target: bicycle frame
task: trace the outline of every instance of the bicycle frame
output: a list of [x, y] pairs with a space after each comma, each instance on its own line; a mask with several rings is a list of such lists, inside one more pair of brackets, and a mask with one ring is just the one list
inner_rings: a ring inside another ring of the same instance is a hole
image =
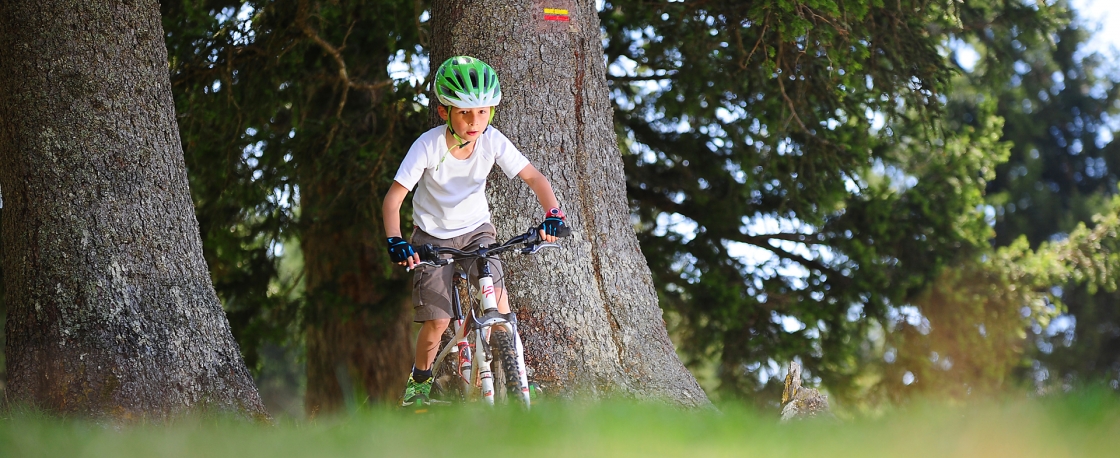
[[[478, 280], [479, 310], [471, 309], [464, 315], [458, 288], [452, 288], [452, 304], [455, 315], [453, 322], [454, 338], [439, 351], [432, 367], [439, 367], [449, 355], [454, 354], [458, 357], [457, 369], [460, 382], [465, 383], [465, 393], [478, 393], [485, 402], [492, 406], [495, 402], [493, 372], [491, 366], [494, 360], [489, 343], [490, 331], [493, 326], [501, 326], [513, 337], [517, 366], [519, 400], [526, 406], [530, 406], [530, 394], [524, 360], [524, 348], [517, 327], [516, 313], [501, 314], [498, 310], [493, 279], [486, 258], [479, 258], [475, 263], [480, 272]], [[466, 273], [456, 272], [459, 277], [465, 279]], [[482, 349], [482, 358], [473, 358], [478, 356], [478, 349]], [[465, 373], [464, 368], [469, 364], [470, 374]], [[469, 344], [469, 337], [473, 337], [474, 345]], [[477, 319], [480, 313], [482, 319]]]
[[[478, 272], [478, 301], [468, 301], [479, 306], [468, 309], [464, 315], [458, 288], [452, 287], [453, 337], [438, 353], [432, 367], [439, 368], [450, 354], [456, 354], [457, 360], [455, 374], [465, 399], [479, 396], [489, 405], [495, 404], [495, 393], [492, 366], [494, 356], [490, 342], [494, 327], [499, 327], [510, 335], [514, 349], [517, 380], [516, 395], [527, 409], [530, 404], [530, 394], [524, 357], [524, 347], [518, 331], [516, 313], [500, 313], [488, 259], [515, 248], [519, 243], [525, 246], [518, 250], [523, 254], [534, 254], [544, 248], [560, 248], [557, 244], [544, 242], [537, 235], [535, 228], [530, 228], [528, 232], [499, 245], [483, 246], [472, 252], [449, 248], [424, 245], [420, 251], [422, 262], [418, 265], [445, 266], [452, 260], [472, 259]], [[559, 233], [558, 237], [567, 237], [571, 232], [564, 225]], [[452, 259], [440, 258], [439, 254], [450, 254]], [[458, 270], [457, 278], [465, 278], [466, 274]], [[470, 365], [469, 373], [465, 368]]]

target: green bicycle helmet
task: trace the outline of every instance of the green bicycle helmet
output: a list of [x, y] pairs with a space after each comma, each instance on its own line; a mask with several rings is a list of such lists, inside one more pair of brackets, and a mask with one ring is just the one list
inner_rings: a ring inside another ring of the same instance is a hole
[[476, 108], [497, 106], [501, 100], [501, 91], [497, 75], [493, 68], [481, 60], [468, 56], [454, 56], [443, 62], [437, 70], [435, 75], [434, 92], [439, 102], [445, 106], [449, 105], [459, 108]]

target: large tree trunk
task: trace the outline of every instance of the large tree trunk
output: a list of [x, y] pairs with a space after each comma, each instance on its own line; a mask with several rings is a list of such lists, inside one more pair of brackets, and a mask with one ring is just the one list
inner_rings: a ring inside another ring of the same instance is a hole
[[[710, 402], [690, 372], [681, 363], [668, 336], [649, 271], [630, 222], [621, 157], [613, 125], [597, 13], [592, 0], [517, 1], [487, 0], [467, 2], [434, 0], [432, 10], [432, 69], [450, 55], [472, 55], [489, 63], [498, 71], [504, 95], [495, 123], [550, 180], [573, 228], [573, 237], [562, 242], [564, 249], [535, 257], [509, 260], [506, 264], [511, 298], [522, 324], [531, 378], [551, 392], [600, 396], [615, 392], [636, 397], [667, 399], [685, 405], [705, 405]], [[543, 219], [542, 210], [530, 189], [518, 180], [510, 181], [495, 173], [491, 178], [490, 199], [495, 222], [504, 237], [520, 232]]]
[[[320, 116], [296, 127], [306, 135], [323, 140], [298, 152], [299, 172], [301, 241], [306, 282], [307, 389], [304, 401], [308, 415], [333, 412], [350, 403], [395, 402], [402, 392], [413, 359], [410, 338], [412, 312], [406, 301], [408, 293], [403, 273], [387, 271], [394, 267], [388, 260], [380, 213], [382, 193], [377, 180], [396, 171], [396, 161], [384, 158], [401, 156], [414, 137], [403, 110], [394, 107], [395, 100], [389, 93], [387, 64], [392, 56], [383, 29], [375, 29], [381, 20], [370, 6], [361, 2], [341, 2], [338, 7], [349, 20], [332, 23], [323, 19], [339, 13], [326, 5], [308, 3], [297, 18], [297, 24], [307, 24], [304, 34], [313, 35], [325, 54], [334, 56], [327, 65], [331, 75], [337, 74], [337, 80], [326, 80], [302, 108], [306, 111]], [[342, 24], [363, 29], [367, 37], [352, 36]], [[340, 50], [346, 44], [361, 55], [343, 54]]]
[[[371, 401], [391, 402], [402, 392], [413, 357], [408, 337], [411, 329], [411, 310], [399, 294], [387, 294], [383, 289], [393, 284], [385, 281], [383, 237], [379, 233], [380, 222], [353, 216], [353, 206], [349, 199], [341, 199], [345, 204], [337, 205], [339, 191], [321, 182], [301, 186], [304, 215], [311, 222], [301, 238], [304, 255], [308, 304], [306, 318], [307, 372], [306, 411], [310, 415], [335, 411], [347, 404]], [[334, 224], [318, 224], [313, 221], [332, 221]]]
[[[6, 376], [5, 351], [4, 347], [2, 343], [6, 341], [5, 336], [5, 326], [7, 310], [3, 281], [4, 275], [3, 263], [4, 243], [2, 233], [0, 233], [0, 408], [3, 408], [5, 402], [2, 400], [7, 399], [5, 386], [7, 377]], [[3, 228], [3, 208], [2, 195], [0, 195], [0, 228]]]
[[2, 258], [7, 307], [7, 386], [9, 400], [60, 413], [125, 418], [164, 418], [195, 409], [233, 411], [256, 417], [267, 417], [214, 290], [203, 257], [176, 125], [157, 1], [91, 2], [80, 0], [0, 2], [0, 175], [0, 183], [5, 191]]

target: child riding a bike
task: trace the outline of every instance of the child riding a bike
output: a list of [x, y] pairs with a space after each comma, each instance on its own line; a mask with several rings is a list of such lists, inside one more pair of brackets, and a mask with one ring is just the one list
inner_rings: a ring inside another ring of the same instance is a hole
[[[459, 249], [467, 249], [496, 243], [496, 236], [485, 194], [486, 178], [496, 163], [509, 178], [517, 177], [523, 180], [536, 195], [545, 216], [538, 228], [542, 240], [553, 243], [566, 221], [549, 182], [501, 132], [489, 125], [502, 96], [497, 74], [488, 64], [469, 56], [455, 56], [443, 62], [436, 71], [433, 90], [439, 103], [437, 114], [447, 123], [423, 133], [413, 144], [401, 164], [383, 203], [383, 216], [390, 260], [411, 270], [422, 261], [414, 246], [432, 244]], [[455, 265], [421, 266], [414, 273], [412, 299], [416, 322], [422, 323], [417, 339], [414, 363], [402, 399], [402, 406], [428, 403], [432, 384], [432, 365], [442, 336], [452, 317], [451, 292]], [[409, 242], [402, 238], [400, 208], [409, 191], [413, 191], [413, 230]], [[500, 263], [491, 261], [498, 312], [510, 313], [508, 298], [504, 293]], [[472, 277], [479, 274], [466, 269]]]

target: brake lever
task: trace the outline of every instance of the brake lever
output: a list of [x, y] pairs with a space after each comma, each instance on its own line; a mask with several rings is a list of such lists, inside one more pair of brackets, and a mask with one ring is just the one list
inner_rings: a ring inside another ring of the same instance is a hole
[[559, 244], [546, 242], [535, 244], [521, 249], [522, 254], [534, 254], [545, 248], [558, 248], [562, 247]]
[[[406, 272], [410, 272], [421, 266], [429, 266], [438, 267], [441, 265], [436, 263], [428, 261], [421, 261], [421, 262], [414, 264], [414, 266], [410, 268], [406, 266]], [[442, 264], [445, 265], [447, 264]]]

